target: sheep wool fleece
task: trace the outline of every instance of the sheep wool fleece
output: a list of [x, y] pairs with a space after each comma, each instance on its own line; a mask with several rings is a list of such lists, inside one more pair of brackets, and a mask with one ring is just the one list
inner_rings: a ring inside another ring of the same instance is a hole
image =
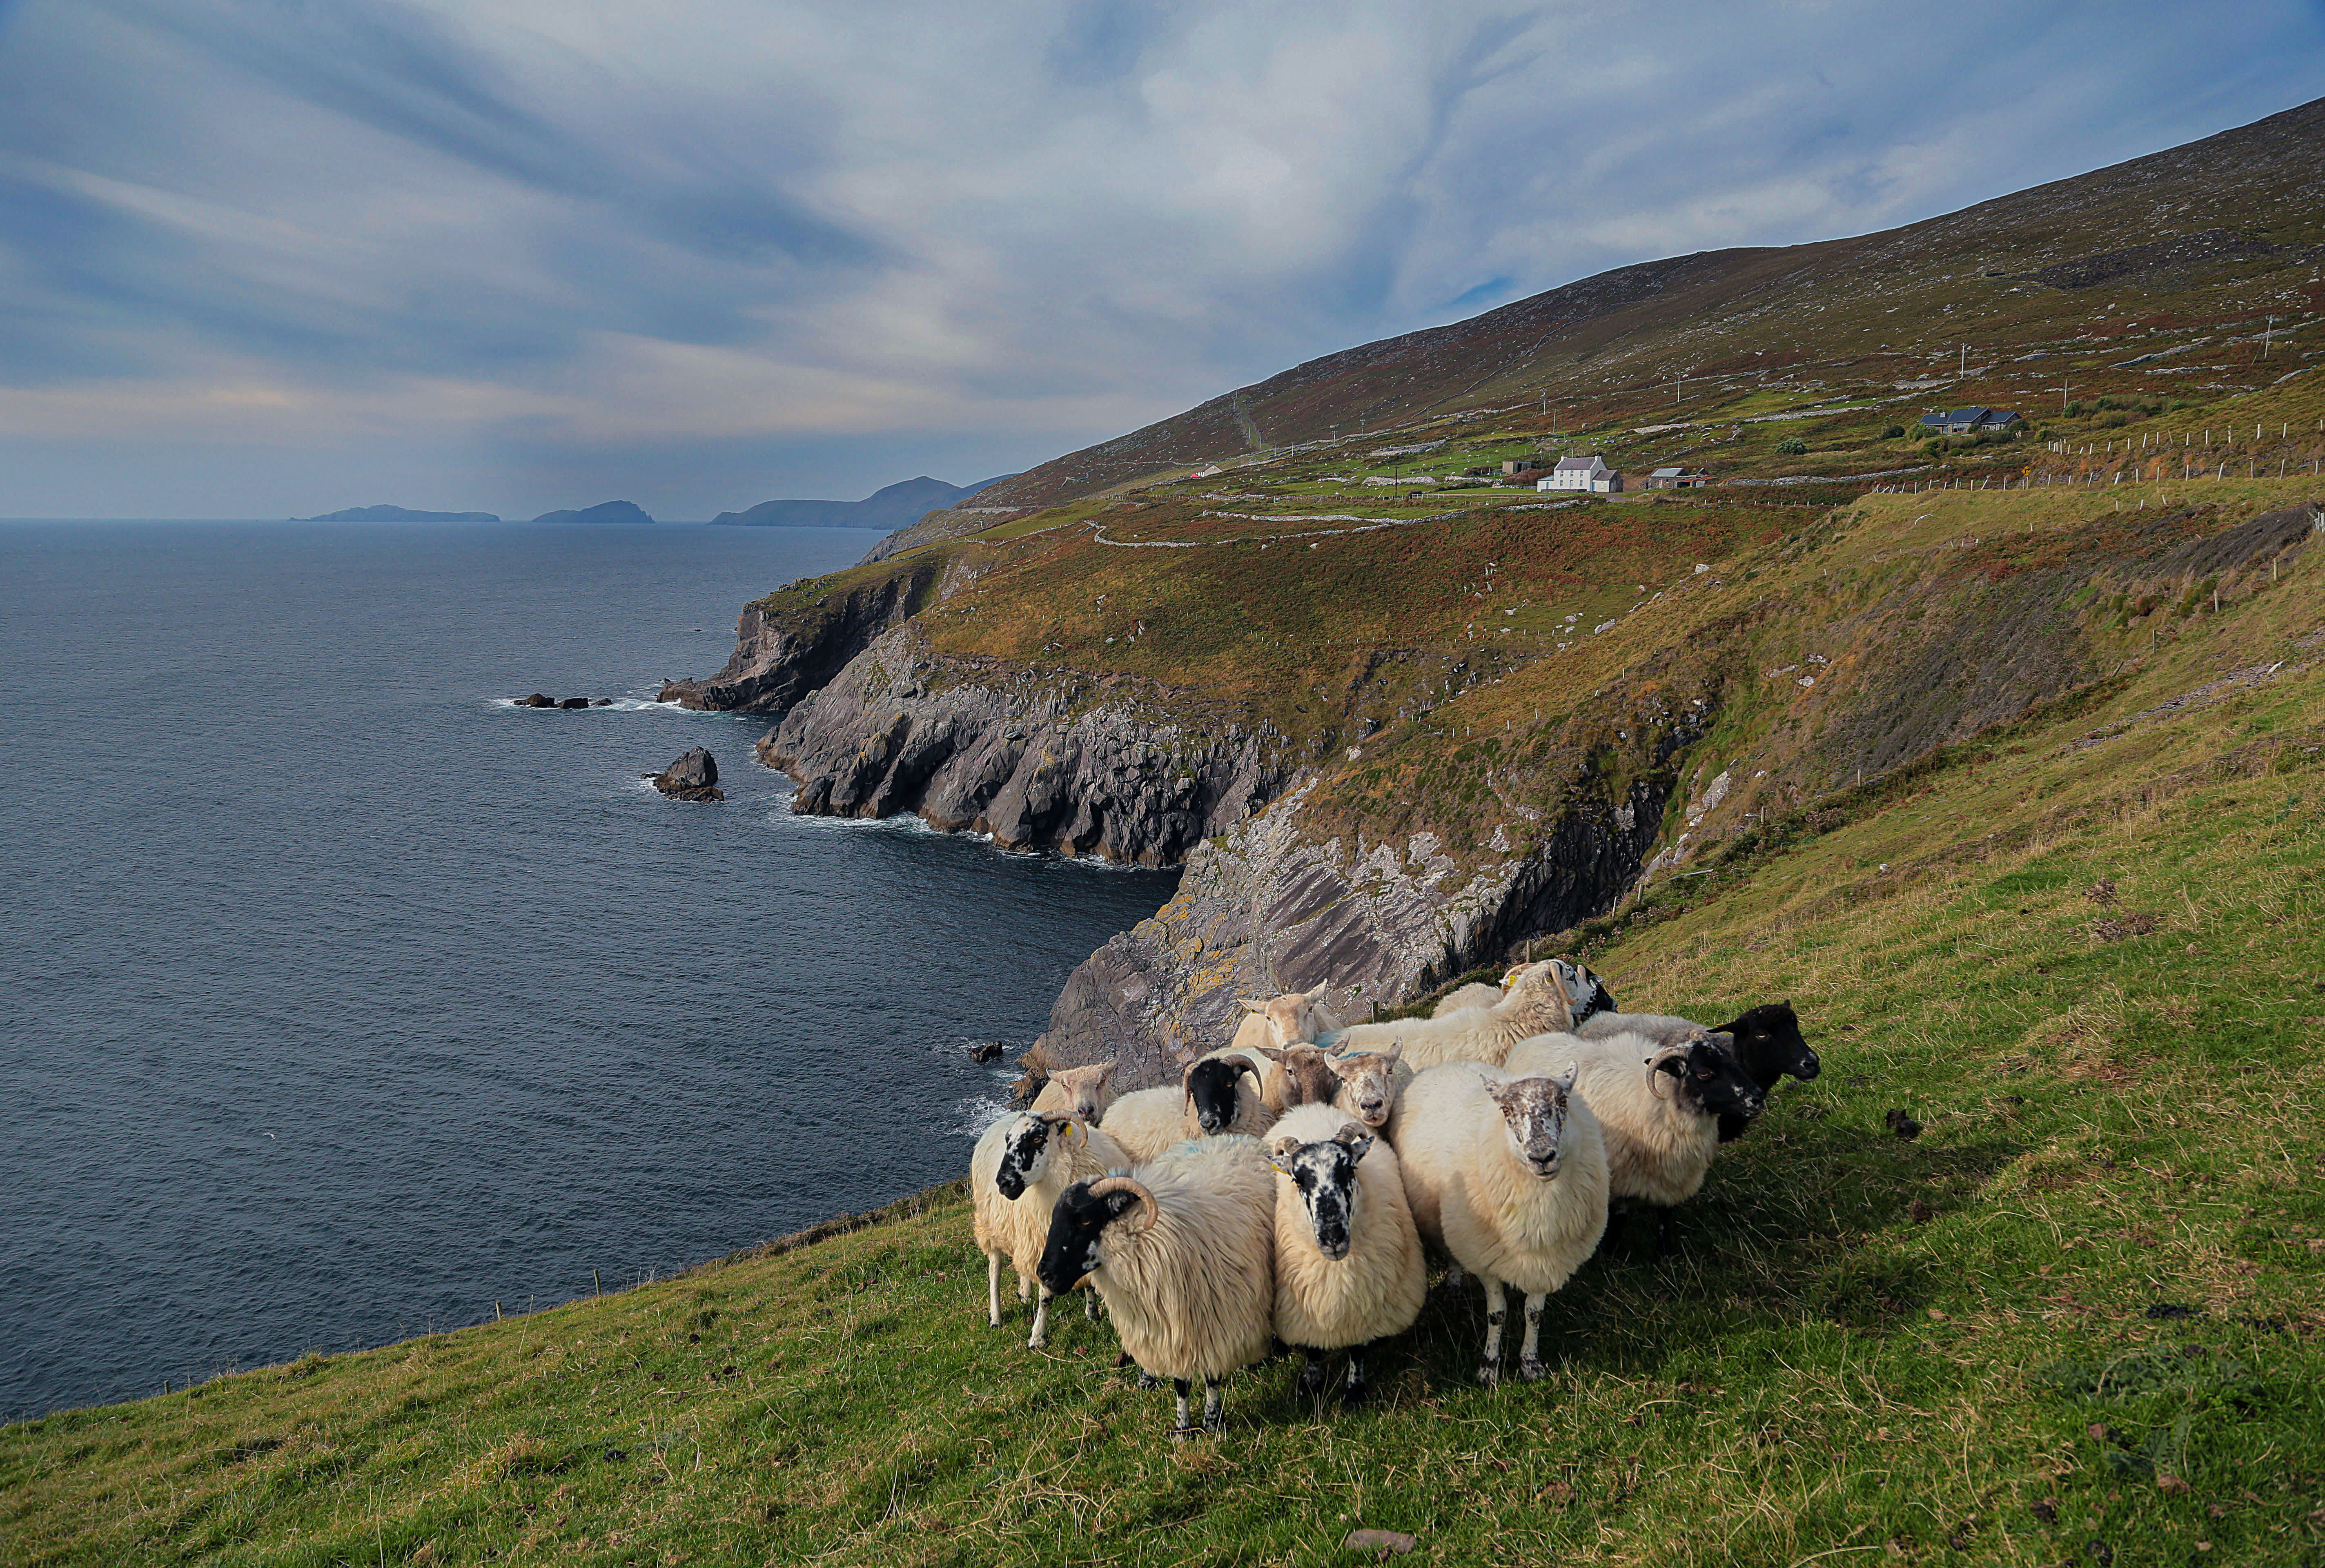
[[1265, 1358], [1273, 1341], [1274, 1179], [1260, 1140], [1231, 1134], [1182, 1143], [1128, 1173], [1154, 1197], [1157, 1217], [1143, 1233], [1124, 1236], [1109, 1226], [1099, 1266], [1089, 1276], [1114, 1321], [1123, 1348], [1142, 1369], [1156, 1377], [1183, 1379], [1217, 1378]]

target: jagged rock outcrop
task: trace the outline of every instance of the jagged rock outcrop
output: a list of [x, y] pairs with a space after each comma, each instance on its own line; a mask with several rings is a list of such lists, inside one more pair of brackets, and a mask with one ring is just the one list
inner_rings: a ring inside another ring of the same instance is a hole
[[877, 636], [912, 616], [940, 580], [943, 563], [931, 561], [824, 596], [776, 616], [763, 603], [746, 608], [737, 622], [737, 647], [719, 672], [705, 679], [670, 682], [657, 698], [695, 710], [759, 712], [782, 717], [804, 697], [824, 686]]
[[758, 746], [759, 759], [801, 781], [792, 809], [800, 814], [879, 817], [913, 811], [940, 830], [983, 832], [1005, 849], [1045, 849], [1152, 866], [1175, 864], [1205, 838], [1245, 819], [1279, 793], [1292, 773], [1289, 743], [1281, 734], [1233, 722], [1208, 734], [1173, 717], [1187, 695], [1120, 679], [1035, 673], [936, 656], [911, 626], [884, 635], [820, 691], [800, 700]]

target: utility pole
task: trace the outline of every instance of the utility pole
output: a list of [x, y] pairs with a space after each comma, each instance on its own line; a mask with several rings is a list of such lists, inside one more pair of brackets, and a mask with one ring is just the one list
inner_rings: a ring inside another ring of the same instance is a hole
[[1960, 357], [1959, 367], [1958, 371], [1958, 379], [1966, 379], [1967, 343], [1960, 345]]
[[2061, 413], [2063, 418], [2066, 412], [2069, 386], [2063, 384], [2061, 387], [2057, 388], [2061, 394]]
[[2269, 357], [2272, 347], [2274, 316], [2266, 316], [2264, 338], [2264, 355], [2265, 360]]

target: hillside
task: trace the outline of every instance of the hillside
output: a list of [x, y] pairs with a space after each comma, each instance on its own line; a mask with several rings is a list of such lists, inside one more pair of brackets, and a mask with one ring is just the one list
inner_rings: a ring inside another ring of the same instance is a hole
[[2325, 99], [2209, 139], [1890, 231], [1805, 246], [1709, 252], [1621, 267], [1458, 322], [1332, 353], [1143, 429], [1041, 465], [987, 493], [984, 506], [1048, 506], [1159, 474], [1340, 437], [1383, 436], [1457, 414], [1512, 421], [1533, 433], [1579, 432], [1610, 424], [1690, 423], [1633, 449], [1641, 463], [1693, 454], [1722, 472], [1759, 472], [1750, 457], [1718, 446], [1723, 422], [1821, 402], [1869, 401], [1912, 416], [1927, 408], [1974, 404], [2056, 410], [2062, 375], [2074, 396], [2124, 392], [2173, 397], [2260, 385], [2307, 357], [2260, 341], [2272, 329], [2306, 328], [2320, 310], [2317, 264], [2325, 245]]
[[[1663, 1565], [1826, 1562], [2296, 1564], [2325, 1549], [2325, 1194], [2318, 1126], [2325, 881], [2325, 557], [2307, 533], [2261, 566], [2138, 612], [2144, 594], [2082, 600], [2114, 641], [2050, 701], [1885, 774], [1773, 805], [1699, 869], [1551, 942], [1586, 952], [1625, 1000], [1714, 1018], [1789, 995], [1825, 1061], [1813, 1084], [1787, 1085], [1684, 1214], [1682, 1256], [1656, 1264], [1643, 1236], [1593, 1260], [1549, 1305], [1550, 1378], [1483, 1393], [1469, 1380], [1482, 1322], [1477, 1293], [1436, 1290], [1418, 1330], [1376, 1356], [1370, 1409], [1312, 1408], [1295, 1397], [1291, 1360], [1230, 1380], [1226, 1434], [1171, 1447], [1167, 1401], [1114, 1369], [1112, 1331], [1061, 1313], [1046, 1355], [1024, 1349], [1024, 1311], [987, 1331], [964, 1200], [941, 1189], [863, 1222], [633, 1291], [384, 1349], [218, 1378], [190, 1390], [0, 1428], [0, 1560], [13, 1564], [429, 1563], [1336, 1563], [1354, 1526], [1413, 1533], [1412, 1562]], [[1983, 577], [2124, 518], [2106, 499], [1991, 493], [1870, 496], [1711, 561], [1701, 618], [1755, 566], [1830, 626], [1860, 587], [1811, 588], [1967, 559]], [[1713, 722], [1689, 766], [1734, 765], [1774, 732], [1738, 708]], [[1817, 723], [1799, 673], [1759, 666], [1755, 712]], [[2293, 487], [2272, 481], [2222, 490], [2218, 506], [2265, 517]], [[1924, 1124], [1912, 1142], [1884, 1126], [1893, 1108]]]
[[532, 519], [534, 524], [560, 525], [570, 524], [599, 525], [609, 524], [652, 524], [656, 520], [635, 504], [625, 500], [615, 500], [602, 503], [585, 508], [551, 511]]

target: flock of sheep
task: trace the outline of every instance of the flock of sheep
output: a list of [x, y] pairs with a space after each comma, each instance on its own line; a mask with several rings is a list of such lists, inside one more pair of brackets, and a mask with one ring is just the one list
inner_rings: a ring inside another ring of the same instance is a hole
[[1820, 1068], [1788, 1002], [1764, 1005], [1714, 1030], [1675, 1016], [1622, 1014], [1597, 975], [1562, 959], [1514, 969], [1501, 988], [1468, 986], [1446, 997], [1432, 1018], [1338, 1026], [1313, 991], [1251, 1001], [1233, 1044], [1188, 1065], [1180, 1083], [1114, 1095], [1111, 1062], [1052, 1074], [1027, 1113], [998, 1118], [977, 1141], [971, 1164], [975, 1241], [988, 1261], [988, 1321], [1002, 1324], [1001, 1271], [1014, 1267], [1019, 1301], [1037, 1297], [1030, 1346], [1044, 1346], [1050, 1301], [1088, 1283], [1093, 1320], [1101, 1300], [1144, 1383], [1170, 1378], [1177, 1389], [1175, 1436], [1189, 1435], [1191, 1381], [1206, 1385], [1202, 1428], [1218, 1430], [1224, 1375], [1269, 1356], [1278, 1341], [1302, 1351], [1301, 1392], [1321, 1393], [1329, 1351], [1348, 1351], [1346, 1398], [1363, 1397], [1366, 1349], [1413, 1326], [1425, 1301], [1429, 1249], [1450, 1259], [1449, 1284], [1473, 1274], [1484, 1286], [1487, 1317], [1479, 1381], [1498, 1381], [1508, 1285], [1524, 1296], [1521, 1375], [1539, 1378], [1542, 1306], [1601, 1244], [1614, 1203], [1655, 1207], [1660, 1248], [1669, 1251], [1671, 1208], [1700, 1190], [1718, 1145], [1743, 1133], [1780, 1077], [1813, 1078]]

